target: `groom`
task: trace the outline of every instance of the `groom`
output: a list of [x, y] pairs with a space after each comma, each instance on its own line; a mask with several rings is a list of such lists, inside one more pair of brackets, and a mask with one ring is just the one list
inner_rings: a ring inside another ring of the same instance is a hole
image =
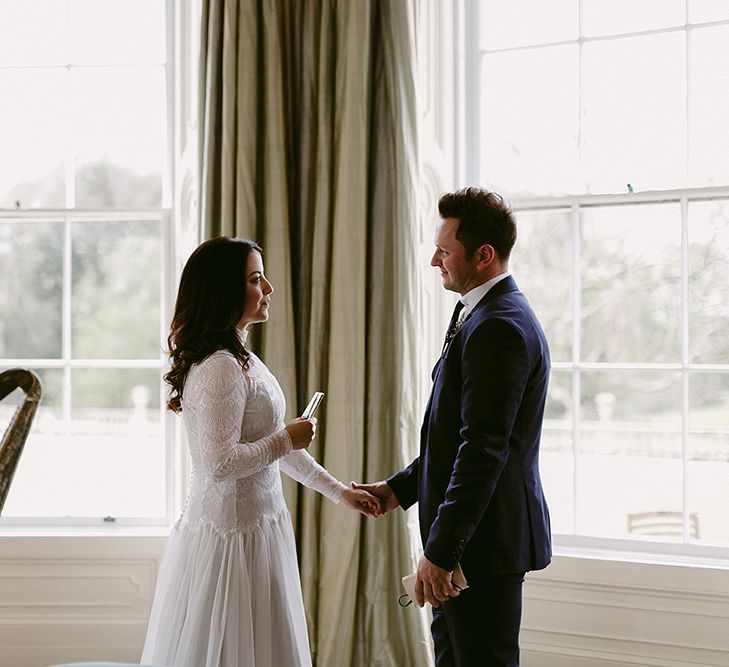
[[[509, 207], [499, 195], [474, 187], [441, 196], [432, 265], [440, 271], [444, 288], [460, 294], [441, 355], [432, 372], [433, 385], [423, 421], [419, 456], [408, 466], [385, 481], [359, 486], [380, 497], [383, 512], [419, 502], [419, 519], [424, 552], [417, 567], [416, 600], [421, 607], [425, 601], [433, 606], [432, 630], [437, 667], [518, 667], [523, 573], [548, 566], [551, 558], [550, 522], [539, 473], [538, 456], [550, 365], [547, 340], [533, 311], [508, 271], [508, 260], [516, 238], [516, 223]], [[451, 572], [459, 562], [470, 587], [461, 593], [451, 582]]]

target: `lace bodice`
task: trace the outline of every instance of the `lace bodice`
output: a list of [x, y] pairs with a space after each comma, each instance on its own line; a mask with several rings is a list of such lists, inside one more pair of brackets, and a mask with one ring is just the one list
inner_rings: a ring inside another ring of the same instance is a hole
[[248, 370], [243, 371], [234, 356], [226, 351], [219, 351], [191, 368], [185, 382], [182, 404], [182, 410], [192, 464], [187, 504], [178, 524], [189, 526], [209, 526], [223, 535], [232, 531], [249, 532], [262, 522], [276, 520], [286, 509], [281, 484], [279, 468], [296, 480], [320, 492], [335, 502], [339, 501], [346, 487], [335, 479], [304, 450], [293, 450], [291, 439], [284, 427], [285, 399], [279, 384], [260, 359], [251, 353]]

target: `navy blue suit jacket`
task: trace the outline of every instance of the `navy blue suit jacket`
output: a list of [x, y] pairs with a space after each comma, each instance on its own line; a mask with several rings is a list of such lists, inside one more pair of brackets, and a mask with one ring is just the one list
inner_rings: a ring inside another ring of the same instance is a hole
[[517, 573], [546, 567], [551, 559], [551, 539], [549, 515], [541, 484], [538, 465], [540, 438], [550, 370], [550, 359], [547, 341], [535, 314], [510, 275], [493, 286], [471, 312], [433, 369], [433, 385], [423, 422], [419, 455], [410, 465], [387, 480], [404, 510], [418, 501], [421, 535], [427, 559], [450, 571], [460, 560], [467, 578], [483, 570], [498, 573]]

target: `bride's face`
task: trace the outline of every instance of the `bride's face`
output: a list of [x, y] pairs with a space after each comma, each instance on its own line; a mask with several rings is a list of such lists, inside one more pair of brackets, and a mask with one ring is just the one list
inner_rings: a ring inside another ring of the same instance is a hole
[[238, 327], [242, 329], [250, 324], [258, 322], [264, 322], [268, 320], [268, 312], [270, 304], [270, 296], [274, 288], [264, 275], [263, 261], [259, 252], [252, 250], [249, 254], [247, 263], [246, 282], [245, 310]]

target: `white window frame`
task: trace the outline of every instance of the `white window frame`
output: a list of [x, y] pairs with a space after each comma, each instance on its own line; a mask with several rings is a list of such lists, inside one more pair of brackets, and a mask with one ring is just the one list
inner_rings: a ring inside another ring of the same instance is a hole
[[[159, 207], [75, 208], [75, 188], [68, 185], [74, 178], [71, 160], [66, 159], [66, 208], [58, 209], [0, 210], [0, 221], [14, 221], [63, 222], [64, 228], [62, 314], [62, 346], [61, 359], [20, 358], [0, 360], [3, 366], [14, 366], [48, 369], [61, 369], [63, 373], [62, 410], [64, 422], [71, 423], [71, 371], [77, 369], [157, 369], [162, 374], [168, 363], [165, 353], [154, 359], [71, 359], [71, 227], [74, 222], [114, 222], [159, 221], [161, 234], [160, 297], [160, 342], [166, 341], [169, 321], [174, 304], [178, 245], [175, 240], [179, 224], [180, 195], [177, 184], [178, 146], [180, 139], [178, 110], [180, 93], [178, 73], [180, 58], [180, 17], [190, 15], [190, 7], [181, 0], [165, 0], [166, 59], [164, 64], [166, 101], [166, 137], [165, 166], [162, 176], [162, 200]], [[173, 414], [165, 408], [167, 392], [160, 379], [160, 425], [165, 461], [164, 466], [165, 508], [162, 516], [153, 518], [116, 516], [112, 517], [12, 517], [0, 516], [0, 536], [70, 534], [166, 534], [180, 509], [184, 494], [180, 478], [186, 467], [179, 454], [179, 431]], [[187, 29], [197, 29], [197, 25], [184, 24]]]
[[[573, 490], [575, 507], [579, 501], [577, 493], [580, 402], [580, 375], [582, 371], [599, 370], [668, 370], [681, 372], [681, 427], [683, 475], [682, 485], [683, 543], [670, 543], [641, 539], [594, 537], [575, 534], [577, 512], [573, 512], [573, 534], [554, 534], [555, 551], [562, 555], [587, 555], [611, 558], [704, 564], [729, 563], [729, 547], [689, 543], [688, 438], [688, 378], [690, 372], [712, 372], [729, 373], [729, 364], [693, 364], [689, 361], [688, 338], [688, 207], [691, 202], [729, 199], [729, 186], [704, 188], [688, 188], [649, 192], [524, 198], [508, 200], [515, 213], [559, 210], [570, 213], [572, 233], [571, 264], [572, 314], [572, 360], [552, 363], [553, 369], [572, 372], [572, 447], [574, 467]], [[679, 363], [589, 363], [580, 361], [580, 304], [581, 288], [580, 261], [580, 211], [603, 206], [651, 203], [679, 203], [681, 212], [681, 304], [680, 309], [681, 359]], [[479, 38], [480, 22], [479, 0], [469, 0], [462, 5], [454, 7], [456, 19], [456, 35], [463, 43], [462, 60], [463, 84], [454, 100], [456, 123], [455, 137], [461, 139], [463, 182], [479, 183], [480, 66], [481, 51]], [[681, 27], [635, 32], [623, 36], [692, 30], [689, 24]], [[578, 0], [580, 16], [580, 35], [577, 40], [581, 52], [585, 41], [598, 41], [614, 37], [584, 38], [581, 27], [582, 1]], [[726, 25], [729, 20], [700, 25]], [[519, 50], [531, 48], [526, 46], [499, 50]], [[691, 85], [689, 67], [687, 85]], [[463, 142], [463, 134], [470, 139]]]

